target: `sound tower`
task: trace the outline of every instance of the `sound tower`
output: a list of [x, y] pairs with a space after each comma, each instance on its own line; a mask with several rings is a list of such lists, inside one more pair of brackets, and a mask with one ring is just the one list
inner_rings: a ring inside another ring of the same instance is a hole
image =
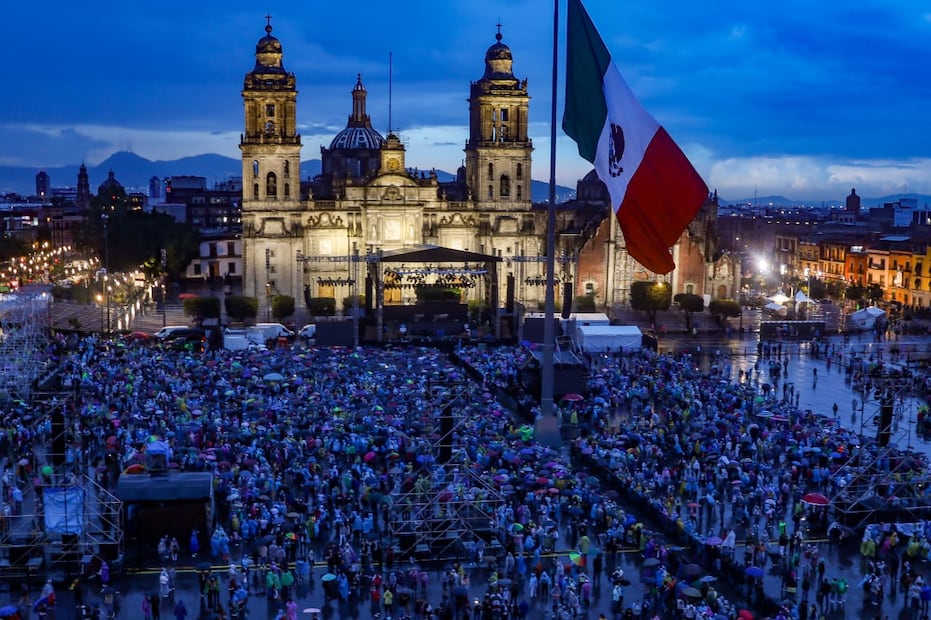
[[368, 274], [365, 279], [365, 307], [366, 315], [371, 315], [373, 309], [374, 297], [374, 285], [373, 278]]
[[506, 278], [506, 310], [507, 314], [514, 314], [515, 290], [515, 277], [510, 273]]
[[439, 418], [439, 432], [440, 436], [437, 457], [437, 463], [442, 464], [449, 463], [452, 457], [453, 425], [453, 415], [452, 410], [455, 400], [444, 408]]

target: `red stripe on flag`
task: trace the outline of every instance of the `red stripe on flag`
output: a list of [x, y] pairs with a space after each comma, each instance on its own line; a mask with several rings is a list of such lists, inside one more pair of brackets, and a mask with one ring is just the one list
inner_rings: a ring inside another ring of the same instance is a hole
[[675, 264], [669, 251], [708, 198], [708, 188], [686, 157], [664, 129], [660, 127], [652, 139], [637, 170], [631, 179], [617, 214], [629, 254], [642, 265], [653, 272], [664, 274], [674, 270]]

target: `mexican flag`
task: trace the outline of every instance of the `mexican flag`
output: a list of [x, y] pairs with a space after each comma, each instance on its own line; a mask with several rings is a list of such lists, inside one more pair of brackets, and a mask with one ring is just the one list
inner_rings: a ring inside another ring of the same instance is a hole
[[600, 180], [607, 186], [630, 256], [652, 272], [664, 274], [674, 270], [675, 264], [669, 251], [708, 198], [707, 186], [669, 135], [639, 103], [622, 77], [580, 0], [568, 0], [566, 101], [563, 122], [563, 130], [577, 142], [580, 156], [593, 163]]

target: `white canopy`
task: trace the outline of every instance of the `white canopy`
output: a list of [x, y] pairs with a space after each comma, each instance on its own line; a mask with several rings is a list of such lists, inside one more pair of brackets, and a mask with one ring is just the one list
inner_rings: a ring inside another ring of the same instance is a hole
[[766, 298], [769, 301], [776, 304], [782, 304], [788, 301], [792, 301], [792, 298], [786, 295], [780, 290], [773, 295]]
[[797, 303], [812, 303], [812, 300], [807, 296], [800, 290], [796, 294], [794, 300]]
[[787, 308], [779, 303], [768, 303], [763, 308], [773, 313], [781, 315], [787, 313]]

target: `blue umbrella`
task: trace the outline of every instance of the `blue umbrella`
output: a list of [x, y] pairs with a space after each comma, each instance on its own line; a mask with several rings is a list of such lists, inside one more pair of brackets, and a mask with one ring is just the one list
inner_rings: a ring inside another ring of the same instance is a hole
[[18, 607], [14, 605], [7, 605], [0, 608], [0, 616], [10, 616], [19, 612]]
[[755, 578], [760, 578], [764, 576], [764, 571], [762, 568], [754, 566], [750, 566], [745, 569], [745, 575]]

